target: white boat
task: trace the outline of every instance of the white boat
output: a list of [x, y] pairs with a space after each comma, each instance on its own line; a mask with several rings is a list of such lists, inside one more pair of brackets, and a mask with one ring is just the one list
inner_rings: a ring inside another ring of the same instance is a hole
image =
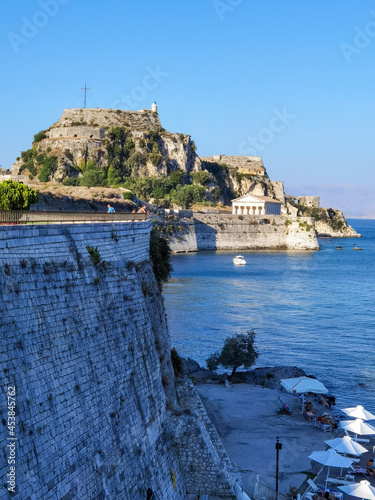
[[239, 255], [237, 256], [233, 259], [233, 261], [234, 265], [238, 265], [238, 266], [242, 265], [246, 265], [246, 262], [243, 256]]

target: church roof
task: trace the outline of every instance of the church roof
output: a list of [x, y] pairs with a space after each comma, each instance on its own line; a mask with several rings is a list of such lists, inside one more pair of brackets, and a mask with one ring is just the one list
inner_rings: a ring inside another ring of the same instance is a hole
[[231, 200], [233, 204], [233, 202], [265, 202], [281, 204], [282, 203], [278, 200], [265, 196], [259, 196], [251, 194], [248, 194], [241, 197]]

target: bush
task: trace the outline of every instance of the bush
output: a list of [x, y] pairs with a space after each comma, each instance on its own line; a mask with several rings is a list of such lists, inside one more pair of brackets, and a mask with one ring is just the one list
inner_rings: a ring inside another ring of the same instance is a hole
[[32, 142], [36, 143], [39, 142], [44, 139], [47, 138], [46, 131], [41, 131], [34, 135], [34, 141]]
[[178, 187], [177, 186], [182, 184], [184, 176], [184, 173], [180, 170], [175, 170], [171, 172], [170, 173], [168, 177], [168, 183], [171, 189], [174, 188]]
[[135, 153], [135, 145], [132, 139], [130, 130], [123, 127], [114, 127], [108, 130], [106, 147], [108, 156], [108, 163], [110, 168], [111, 166], [119, 177], [123, 180], [131, 175], [133, 161], [133, 157]]
[[134, 195], [133, 193], [129, 191], [125, 191], [124, 193], [123, 191], [122, 197], [123, 195], [123, 199], [128, 200], [132, 200], [134, 199]]
[[94, 247], [88, 245], [86, 248], [90, 256], [90, 258], [93, 264], [96, 266], [101, 262], [101, 257], [97, 247], [94, 248]]
[[215, 202], [218, 202], [222, 193], [222, 191], [220, 187], [221, 186], [215, 186], [214, 191], [214, 193], [213, 198]]
[[38, 155], [37, 159], [36, 159], [38, 164], [42, 167], [39, 172], [38, 179], [42, 182], [46, 182], [49, 180], [51, 175], [56, 171], [58, 164], [58, 158], [55, 156], [48, 157], [44, 155]]
[[154, 166], [158, 166], [158, 163], [159, 165], [161, 158], [162, 160], [162, 155], [159, 153], [153, 153], [150, 155], [150, 159]]
[[6, 180], [0, 183], [0, 210], [29, 210], [30, 206], [38, 201], [38, 195], [36, 191], [19, 182], [8, 180]]
[[196, 172], [193, 172], [191, 175], [193, 182], [193, 184], [198, 184], [203, 185], [207, 183], [210, 179], [210, 176], [208, 172], [206, 171], [200, 171]]
[[202, 186], [190, 185], [185, 185], [185, 186], [178, 188], [173, 195], [173, 199], [177, 204], [186, 209], [191, 207], [191, 205], [195, 203], [199, 203], [205, 201], [205, 191]]
[[79, 186], [80, 184], [80, 179], [77, 177], [68, 177], [63, 180], [62, 184], [66, 186]]
[[121, 177], [112, 166], [110, 167], [109, 168], [107, 174], [107, 184], [111, 186], [118, 186], [122, 181]]

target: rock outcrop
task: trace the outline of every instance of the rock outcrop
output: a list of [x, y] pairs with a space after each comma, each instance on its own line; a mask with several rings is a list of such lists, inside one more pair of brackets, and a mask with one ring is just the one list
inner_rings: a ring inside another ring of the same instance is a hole
[[128, 111], [109, 109], [65, 109], [60, 119], [52, 126], [38, 134], [34, 140], [32, 149], [22, 153], [12, 167], [12, 175], [27, 174], [35, 183], [40, 179], [40, 172], [46, 162], [46, 158], [57, 158], [56, 162], [49, 175], [47, 180], [60, 181], [67, 177], [77, 176], [91, 160], [97, 167], [104, 167], [108, 165], [108, 152], [109, 132], [117, 128], [122, 128], [126, 134], [124, 141], [128, 139], [128, 154], [132, 156], [134, 161], [133, 176], [165, 176], [173, 170], [181, 169], [187, 173], [200, 169], [200, 159], [196, 156], [194, 145], [189, 135], [168, 132], [162, 128], [158, 114], [150, 110]]

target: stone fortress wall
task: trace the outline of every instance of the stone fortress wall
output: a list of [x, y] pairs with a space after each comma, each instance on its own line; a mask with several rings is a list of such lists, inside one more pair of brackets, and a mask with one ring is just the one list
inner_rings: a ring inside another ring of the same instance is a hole
[[132, 130], [156, 130], [161, 128], [159, 115], [150, 110], [146, 109], [135, 111], [127, 111], [111, 109], [89, 108], [71, 108], [64, 110], [60, 119], [52, 126], [61, 128], [74, 126], [75, 123], [94, 128], [99, 128], [121, 126], [127, 126], [132, 128]]
[[0, 182], [4, 181], [5, 180], [10, 180], [25, 183], [29, 180], [27, 176], [23, 175], [15, 175], [11, 170], [7, 169], [0, 168]]
[[[7, 389], [14, 386], [16, 391], [16, 494], [8, 494], [4, 488], [2, 498], [21, 500], [88, 500], [95, 499], [144, 500], [149, 487], [162, 500], [183, 500], [187, 493], [221, 494], [231, 491], [233, 480], [226, 460], [224, 465], [213, 434], [202, 420], [202, 412], [184, 408], [184, 401], [177, 400], [170, 358], [170, 343], [163, 302], [149, 260], [149, 234], [152, 223], [147, 222], [35, 226], [0, 226], [0, 333], [1, 337], [0, 366], [2, 376], [0, 410], [3, 419], [7, 412]], [[9, 472], [6, 447], [0, 455], [0, 469], [3, 479]], [[195, 437], [195, 442], [177, 437], [186, 424]], [[198, 474], [194, 469], [203, 456], [210, 466]], [[2, 422], [3, 444], [8, 434], [5, 418]]]
[[297, 198], [300, 205], [313, 208], [319, 208], [320, 206], [320, 197], [318, 196], [301, 196]]
[[[170, 243], [173, 252], [186, 252], [204, 250], [260, 250], [264, 249], [275, 250], [319, 250], [319, 245], [314, 226], [314, 219], [306, 217], [301, 217], [262, 215], [258, 216], [217, 214], [205, 214], [185, 211], [181, 213], [186, 217], [174, 219], [173, 216], [166, 222], [176, 226], [176, 232]], [[177, 227], [182, 227], [184, 231], [178, 231]]]
[[65, 138], [84, 137], [92, 139], [100, 140], [104, 139], [105, 132], [104, 129], [98, 128], [100, 129], [83, 126], [79, 126], [73, 127], [62, 127], [51, 129], [49, 132], [49, 138], [54, 139]]
[[252, 175], [265, 175], [266, 170], [263, 164], [262, 158], [259, 156], [236, 156], [218, 155], [214, 155], [210, 157], [200, 157], [201, 161], [206, 162], [210, 162], [229, 165], [228, 167], [236, 168], [238, 171], [240, 173]]

